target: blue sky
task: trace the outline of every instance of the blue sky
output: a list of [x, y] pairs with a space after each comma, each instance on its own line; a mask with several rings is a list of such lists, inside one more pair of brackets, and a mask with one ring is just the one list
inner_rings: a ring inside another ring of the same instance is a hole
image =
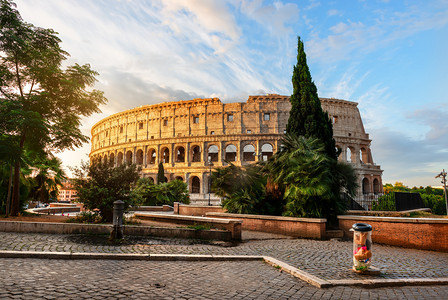
[[[201, 97], [218, 97], [224, 102], [245, 101], [248, 95], [272, 93], [290, 95], [292, 69], [296, 61], [297, 35], [304, 40], [309, 66], [320, 97], [332, 97], [358, 102], [366, 130], [372, 139], [373, 160], [383, 168], [383, 183], [400, 181], [410, 186], [441, 185], [434, 177], [448, 164], [448, 0], [422, 1], [376, 0], [308, 1], [165, 0], [161, 1], [63, 0], [17, 0], [18, 9], [25, 20], [37, 26], [52, 28], [59, 33], [63, 48], [71, 54], [68, 63], [90, 63], [100, 74], [96, 88], [104, 91], [109, 103], [102, 107], [102, 113], [83, 120], [83, 132], [89, 136], [91, 126], [104, 117], [120, 111], [142, 105]], [[86, 145], [80, 149], [59, 154], [66, 166], [75, 166], [87, 158], [91, 145]]]

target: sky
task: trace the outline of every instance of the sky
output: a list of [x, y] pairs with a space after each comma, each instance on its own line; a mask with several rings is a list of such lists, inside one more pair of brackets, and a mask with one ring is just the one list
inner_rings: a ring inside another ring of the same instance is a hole
[[[82, 132], [89, 136], [92, 125], [111, 114], [143, 105], [205, 97], [218, 97], [224, 102], [245, 102], [249, 95], [277, 94], [292, 95], [291, 76], [297, 53], [297, 35], [304, 41], [309, 67], [320, 97], [337, 98], [357, 102], [366, 132], [370, 134], [373, 159], [384, 170], [383, 183], [403, 182], [407, 186], [441, 186], [440, 180], [433, 178], [448, 166], [448, 0], [355, 0], [333, 1], [305, 0], [301, 1], [227, 0], [154, 0], [150, 1], [126, 0], [16, 0], [17, 7], [24, 20], [37, 26], [55, 29], [62, 41], [61, 47], [71, 55], [65, 65], [89, 63], [99, 74], [95, 88], [104, 91], [109, 102], [101, 107], [102, 112], [83, 119]], [[82, 160], [88, 159], [91, 144], [85, 144], [82, 148], [57, 154], [67, 166], [78, 166]]]

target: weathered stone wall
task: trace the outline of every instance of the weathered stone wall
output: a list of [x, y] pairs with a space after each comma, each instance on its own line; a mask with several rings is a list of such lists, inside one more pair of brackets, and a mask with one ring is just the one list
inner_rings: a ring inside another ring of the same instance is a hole
[[[112, 115], [95, 124], [92, 129], [92, 150], [89, 157], [112, 161], [117, 164], [134, 162], [142, 167], [142, 176], [156, 179], [158, 162], [163, 162], [167, 180], [181, 179], [187, 182], [191, 193], [202, 195], [205, 200], [209, 185], [210, 159], [213, 168], [227, 165], [227, 160], [237, 165], [243, 165], [267, 159], [277, 151], [280, 139], [284, 132], [289, 116], [290, 107], [289, 96], [274, 95], [252, 96], [244, 103], [223, 103], [217, 98], [199, 99], [163, 103], [143, 106]], [[322, 106], [329, 114], [334, 126], [334, 135], [337, 145], [343, 151], [339, 159], [353, 163], [358, 176], [360, 188], [359, 193], [370, 194], [382, 192], [381, 170], [379, 166], [374, 164], [370, 148], [371, 139], [364, 129], [361, 117], [357, 107], [357, 103], [343, 100], [321, 98]]]

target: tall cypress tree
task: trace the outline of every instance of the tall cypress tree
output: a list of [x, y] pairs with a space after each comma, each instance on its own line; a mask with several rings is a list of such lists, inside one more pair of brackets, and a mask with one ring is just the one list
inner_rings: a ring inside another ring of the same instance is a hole
[[297, 65], [295, 65], [292, 78], [293, 88], [293, 93], [290, 99], [292, 105], [286, 131], [289, 134], [293, 134], [298, 136], [313, 137], [320, 139], [324, 143], [326, 152], [329, 157], [336, 159], [338, 154], [336, 148], [333, 136], [333, 130], [332, 123], [328, 116], [328, 113], [323, 111], [318, 95], [316, 86], [312, 80], [310, 72], [307, 65], [306, 56], [304, 49], [304, 44], [298, 36], [298, 46]]
[[164, 167], [162, 162], [160, 162], [158, 166], [157, 183], [158, 184], [160, 184], [166, 182], [164, 172]]

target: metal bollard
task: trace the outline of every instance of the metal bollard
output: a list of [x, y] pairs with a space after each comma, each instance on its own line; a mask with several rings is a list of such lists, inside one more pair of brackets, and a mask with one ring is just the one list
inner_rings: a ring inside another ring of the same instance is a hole
[[113, 215], [113, 229], [111, 233], [110, 238], [112, 240], [118, 239], [122, 239], [123, 237], [123, 220], [124, 206], [124, 202], [120, 200], [118, 200], [114, 202]]

